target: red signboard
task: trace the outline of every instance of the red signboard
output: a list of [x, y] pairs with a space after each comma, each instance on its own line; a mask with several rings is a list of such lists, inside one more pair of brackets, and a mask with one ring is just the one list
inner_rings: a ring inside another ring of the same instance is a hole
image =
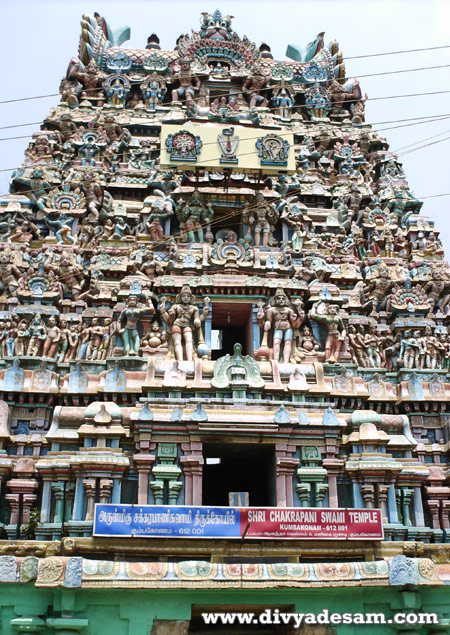
[[111, 536], [152, 538], [165, 537], [175, 538], [265, 539], [366, 540], [383, 540], [381, 509], [353, 509], [258, 507], [242, 508], [234, 507], [129, 505], [123, 504], [97, 504], [95, 512], [94, 536]]
[[241, 534], [247, 538], [272, 539], [312, 539], [353, 540], [383, 540], [383, 531], [381, 509], [340, 509], [318, 508], [278, 508], [240, 508]]

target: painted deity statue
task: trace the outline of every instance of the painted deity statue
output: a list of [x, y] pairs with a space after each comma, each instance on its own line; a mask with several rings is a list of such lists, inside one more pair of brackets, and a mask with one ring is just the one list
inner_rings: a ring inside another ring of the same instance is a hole
[[178, 87], [172, 90], [172, 101], [176, 102], [183, 98], [186, 102], [186, 106], [189, 107], [190, 103], [193, 101], [195, 93], [199, 91], [201, 82], [194, 74], [191, 69], [191, 60], [184, 58], [179, 60], [180, 69], [172, 75], [171, 80], [172, 83], [178, 83]]
[[175, 357], [176, 361], [193, 361], [196, 352], [202, 355], [202, 349], [205, 345], [202, 329], [202, 324], [209, 313], [209, 307], [210, 301], [208, 297], [205, 298], [202, 313], [200, 313], [199, 309], [195, 303], [195, 299], [189, 286], [185, 285], [177, 296], [174, 304], [168, 310], [164, 299], [160, 304], [159, 309], [163, 319], [169, 326], [169, 350]]
[[269, 339], [269, 335], [272, 335], [273, 347], [273, 360], [280, 361], [281, 357], [284, 363], [289, 363], [291, 357], [292, 345], [294, 330], [299, 328], [302, 322], [304, 315], [300, 305], [294, 309], [285, 293], [282, 289], [278, 289], [274, 296], [269, 303], [269, 307], [265, 310], [262, 306], [257, 315], [259, 326], [263, 329], [264, 333], [260, 348], [268, 347]]
[[214, 215], [214, 210], [210, 202], [204, 203], [197, 189], [192, 194], [190, 201], [185, 203], [177, 213], [178, 219], [180, 223], [180, 227], [182, 239], [186, 239], [189, 243], [197, 242], [202, 243], [205, 237], [208, 242], [212, 242], [213, 238], [210, 228], [210, 224]]
[[317, 307], [314, 305], [310, 312], [309, 318], [325, 326], [327, 331], [327, 335], [325, 347], [325, 362], [334, 363], [338, 361], [340, 352], [345, 339], [346, 333], [344, 323], [342, 319], [338, 314], [339, 309], [338, 305], [332, 304], [328, 304], [323, 314], [318, 313]]
[[152, 315], [156, 312], [153, 306], [138, 307], [138, 297], [135, 295], [130, 295], [128, 299], [126, 308], [122, 310], [119, 317], [118, 324], [118, 332], [122, 337], [123, 347], [125, 355], [130, 356], [139, 355], [141, 340], [141, 321], [144, 315]]

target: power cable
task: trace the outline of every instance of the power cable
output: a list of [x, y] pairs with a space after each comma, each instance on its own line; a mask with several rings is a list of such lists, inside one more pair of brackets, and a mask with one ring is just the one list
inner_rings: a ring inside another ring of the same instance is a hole
[[354, 56], [345, 56], [345, 60], [352, 59], [356, 59], [369, 58], [383, 56], [402, 54], [408, 53], [412, 53], [424, 51], [437, 50], [443, 49], [450, 48], [450, 45], [443, 45], [441, 46], [429, 47], [423, 48], [403, 50], [388, 52], [379, 53], [373, 54], [369, 54]]

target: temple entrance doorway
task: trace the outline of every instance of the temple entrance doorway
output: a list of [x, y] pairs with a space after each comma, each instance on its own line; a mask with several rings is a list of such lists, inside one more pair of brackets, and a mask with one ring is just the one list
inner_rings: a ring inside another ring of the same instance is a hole
[[273, 445], [218, 443], [203, 445], [203, 452], [205, 462], [203, 472], [203, 505], [218, 506], [230, 506], [229, 492], [238, 493], [248, 493], [248, 505], [254, 507], [276, 506], [275, 449]]
[[227, 354], [233, 355], [233, 348], [235, 343], [240, 343], [242, 346], [242, 355], [253, 354], [251, 323], [251, 317], [252, 305], [237, 302], [233, 303], [223, 303], [219, 302], [212, 305], [211, 359], [215, 360]]

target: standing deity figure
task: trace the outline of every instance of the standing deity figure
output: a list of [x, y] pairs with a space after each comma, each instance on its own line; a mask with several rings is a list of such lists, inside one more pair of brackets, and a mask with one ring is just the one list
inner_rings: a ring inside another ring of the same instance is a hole
[[26, 331], [26, 335], [29, 339], [27, 351], [27, 356], [35, 357], [39, 357], [43, 343], [47, 337], [47, 329], [41, 318], [39, 314], [36, 315]]
[[377, 314], [377, 310], [390, 312], [391, 303], [390, 292], [394, 284], [390, 279], [387, 267], [383, 266], [379, 268], [378, 278], [373, 279], [365, 289], [372, 305], [372, 314], [375, 318]]
[[291, 113], [291, 109], [294, 105], [295, 99], [291, 94], [284, 86], [278, 92], [273, 98], [272, 101], [278, 112], [278, 115], [283, 119], [290, 119]]
[[326, 306], [326, 312], [320, 315], [317, 311], [317, 307], [314, 305], [310, 312], [309, 317], [316, 322], [324, 324], [327, 330], [327, 335], [325, 347], [325, 361], [331, 363], [335, 363], [338, 361], [340, 352], [346, 335], [345, 326], [343, 321], [338, 314], [339, 309], [338, 305], [332, 304]]
[[186, 238], [188, 243], [203, 242], [205, 237], [208, 242], [212, 242], [213, 236], [211, 232], [210, 225], [214, 215], [214, 211], [210, 202], [204, 203], [201, 198], [197, 189], [192, 194], [190, 201], [185, 203], [177, 213], [182, 237]]
[[55, 358], [61, 341], [61, 329], [58, 327], [55, 316], [50, 316], [48, 320], [47, 327], [46, 338], [43, 345], [42, 357], [49, 358]]
[[93, 172], [86, 172], [83, 186], [83, 190], [86, 197], [87, 206], [88, 212], [92, 214], [95, 220], [98, 220], [104, 201], [104, 189], [95, 179]]
[[255, 66], [251, 74], [244, 83], [242, 92], [249, 99], [249, 107], [252, 108], [259, 106], [264, 107], [268, 105], [268, 101], [267, 98], [260, 94], [270, 79], [265, 76], [262, 70], [259, 66]]
[[421, 332], [415, 331], [412, 335], [410, 330], [405, 330], [401, 340], [399, 355], [404, 367], [408, 369], [414, 368], [416, 364], [416, 356], [419, 360], [420, 351], [418, 337]]
[[193, 101], [195, 93], [199, 91], [201, 83], [199, 78], [195, 76], [191, 68], [191, 60], [187, 58], [179, 59], [180, 69], [171, 76], [171, 83], [179, 82], [178, 88], [172, 90], [172, 102], [180, 101], [181, 98], [184, 98], [186, 102], [186, 106], [189, 107]]
[[[284, 364], [290, 362], [294, 329], [299, 329], [304, 317], [304, 313], [300, 304], [294, 309], [283, 289], [278, 289], [273, 297], [269, 302], [269, 306], [266, 310], [262, 306], [258, 312], [257, 317], [259, 325], [264, 331], [261, 348], [267, 348], [268, 344], [269, 334], [272, 334], [273, 342], [273, 360], [280, 361], [281, 353]], [[283, 351], [280, 350], [283, 343]]]
[[268, 205], [265, 200], [263, 195], [259, 191], [255, 196], [251, 204], [245, 202], [242, 214], [243, 223], [247, 225], [249, 234], [245, 239], [250, 243], [253, 237], [254, 246], [258, 247], [261, 245], [264, 247], [277, 245], [273, 235], [274, 230], [279, 217], [279, 213], [276, 208], [275, 204]]
[[185, 285], [177, 296], [174, 304], [167, 311], [165, 299], [160, 303], [159, 308], [162, 318], [169, 326], [170, 331], [169, 336], [169, 350], [174, 354], [176, 361], [193, 361], [194, 357], [194, 345], [197, 344], [197, 351], [202, 357], [206, 350], [202, 328], [202, 324], [209, 313], [209, 308], [210, 300], [207, 296], [204, 301], [204, 306], [201, 314], [195, 303], [195, 299], [189, 286]]
[[146, 232], [151, 236], [152, 241], [159, 241], [163, 240], [164, 234], [164, 222], [171, 216], [173, 216], [173, 206], [170, 197], [158, 199], [151, 201], [149, 197], [144, 200], [144, 208], [150, 206], [150, 212], [145, 223]]
[[141, 325], [141, 320], [144, 315], [152, 315], [156, 312], [153, 306], [138, 307], [138, 297], [135, 295], [130, 295], [128, 299], [126, 308], [122, 310], [119, 317], [118, 324], [118, 332], [122, 338], [124, 354], [128, 356], [138, 355], [140, 350], [140, 346], [142, 330]]

